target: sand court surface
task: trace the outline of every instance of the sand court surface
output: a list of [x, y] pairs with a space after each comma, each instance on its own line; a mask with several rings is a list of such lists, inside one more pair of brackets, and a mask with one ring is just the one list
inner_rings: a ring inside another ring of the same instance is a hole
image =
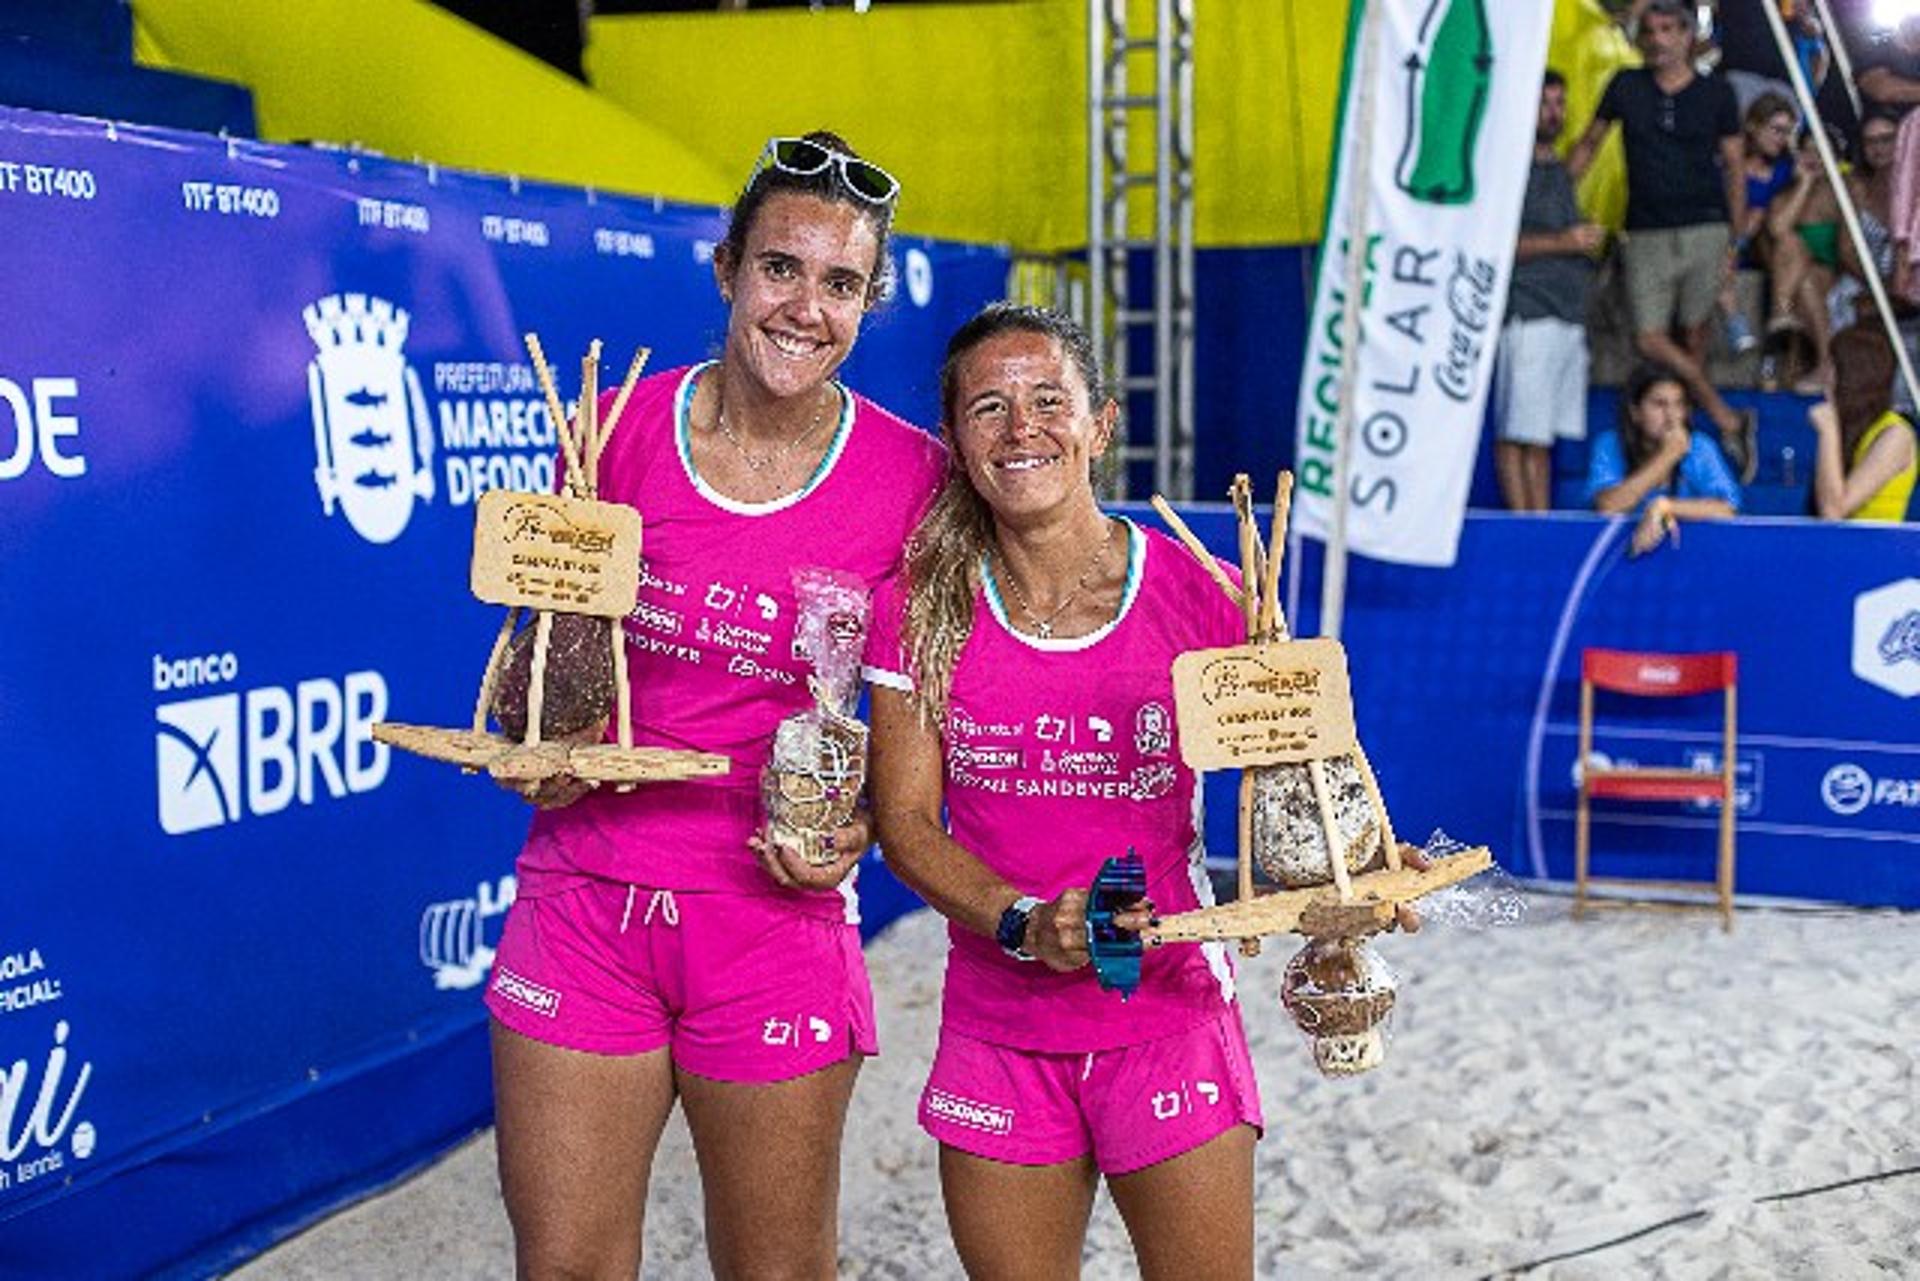
[[[1820, 1278], [1920, 1277], [1920, 916], [1882, 911], [1743, 909], [1730, 936], [1706, 913], [1609, 912], [1575, 923], [1562, 896], [1532, 894], [1524, 924], [1481, 932], [1437, 928], [1380, 944], [1402, 981], [1386, 1065], [1356, 1080], [1323, 1081], [1278, 1000], [1280, 966], [1294, 948], [1283, 939], [1240, 967], [1241, 992], [1270, 1128], [1258, 1149], [1257, 1267], [1260, 1277]], [[945, 927], [925, 911], [897, 923], [869, 949], [884, 1055], [865, 1066], [852, 1106], [843, 1167], [841, 1276], [852, 1278], [959, 1278], [940, 1203], [933, 1144], [915, 1125], [915, 1106], [935, 1041]], [[408, 1182], [319, 1224], [236, 1273], [250, 1281], [302, 1278], [511, 1277], [512, 1249], [486, 1132]], [[658, 1157], [648, 1211], [646, 1276], [707, 1276], [699, 1190], [688, 1134], [676, 1115]], [[1102, 1195], [1084, 1256], [1086, 1278], [1132, 1277], [1131, 1249], [1117, 1213]]]

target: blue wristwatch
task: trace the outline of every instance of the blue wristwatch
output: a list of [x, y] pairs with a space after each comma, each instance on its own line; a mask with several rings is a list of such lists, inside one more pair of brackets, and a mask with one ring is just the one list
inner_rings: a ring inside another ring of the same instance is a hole
[[1039, 898], [1023, 895], [1002, 913], [995, 931], [996, 942], [1007, 955], [1019, 961], [1032, 961], [1036, 958], [1024, 948], [1025, 936], [1031, 914], [1043, 902]]

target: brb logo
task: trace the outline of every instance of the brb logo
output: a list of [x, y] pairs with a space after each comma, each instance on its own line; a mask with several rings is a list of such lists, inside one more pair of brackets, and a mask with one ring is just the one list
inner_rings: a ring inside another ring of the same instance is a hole
[[409, 313], [380, 298], [350, 294], [325, 296], [302, 312], [318, 352], [307, 368], [316, 453], [315, 479], [325, 514], [332, 515], [337, 504], [353, 528], [370, 543], [385, 544], [397, 538], [408, 525], [415, 498], [430, 502], [434, 495], [432, 428], [418, 377], [402, 355], [409, 328]]
[[[161, 703], [155, 710], [157, 814], [163, 832], [180, 835], [283, 811], [296, 800], [311, 806], [322, 787], [333, 798], [374, 790], [385, 780], [390, 748], [372, 740], [372, 725], [385, 716], [388, 704], [387, 684], [377, 671], [350, 672], [339, 682], [324, 677], [299, 681], [292, 687], [264, 686]], [[153, 659], [155, 692], [224, 684], [238, 678], [239, 660], [231, 652], [170, 661], [156, 654]]]
[[1855, 600], [1852, 657], [1852, 672], [1861, 679], [1906, 699], [1920, 693], [1920, 579], [1907, 578], [1861, 594]]

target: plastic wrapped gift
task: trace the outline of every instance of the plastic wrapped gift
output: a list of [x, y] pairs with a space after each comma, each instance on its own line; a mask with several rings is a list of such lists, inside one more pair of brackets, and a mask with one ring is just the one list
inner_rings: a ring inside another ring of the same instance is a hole
[[1282, 1002], [1296, 1023], [1311, 1039], [1315, 1064], [1322, 1074], [1331, 1077], [1358, 1075], [1380, 1065], [1384, 1059], [1386, 1022], [1396, 1000], [1396, 980], [1390, 968], [1362, 939], [1355, 937], [1313, 938], [1287, 963], [1282, 980]]
[[869, 728], [852, 715], [870, 614], [869, 594], [857, 579], [821, 568], [795, 571], [796, 643], [815, 669], [809, 681], [815, 705], [784, 719], [776, 729], [770, 761], [761, 778], [768, 841], [814, 865], [828, 865], [838, 858], [832, 835], [854, 819], [865, 780]]

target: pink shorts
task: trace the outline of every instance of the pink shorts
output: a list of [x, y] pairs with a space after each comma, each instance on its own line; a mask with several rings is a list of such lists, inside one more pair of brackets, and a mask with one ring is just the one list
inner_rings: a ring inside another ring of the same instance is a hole
[[669, 1047], [674, 1064], [691, 1073], [723, 1081], [766, 1083], [796, 1078], [877, 1048], [872, 996], [856, 925], [795, 913], [775, 898], [718, 892], [657, 890], [595, 879], [551, 896], [518, 899], [510, 909], [492, 969], [485, 1004], [500, 1025], [543, 1043], [600, 1054], [630, 1056]]
[[1190, 1151], [1242, 1123], [1259, 1130], [1263, 1124], [1258, 1091], [1242, 1022], [1237, 1007], [1180, 1033], [1143, 1043], [1090, 1053], [1047, 1053], [998, 1046], [944, 1028], [920, 1107], [920, 1126], [937, 1140], [966, 1153], [1011, 1164], [1050, 1166], [1092, 1153], [1097, 1167], [1108, 1176], [1133, 1172]]

